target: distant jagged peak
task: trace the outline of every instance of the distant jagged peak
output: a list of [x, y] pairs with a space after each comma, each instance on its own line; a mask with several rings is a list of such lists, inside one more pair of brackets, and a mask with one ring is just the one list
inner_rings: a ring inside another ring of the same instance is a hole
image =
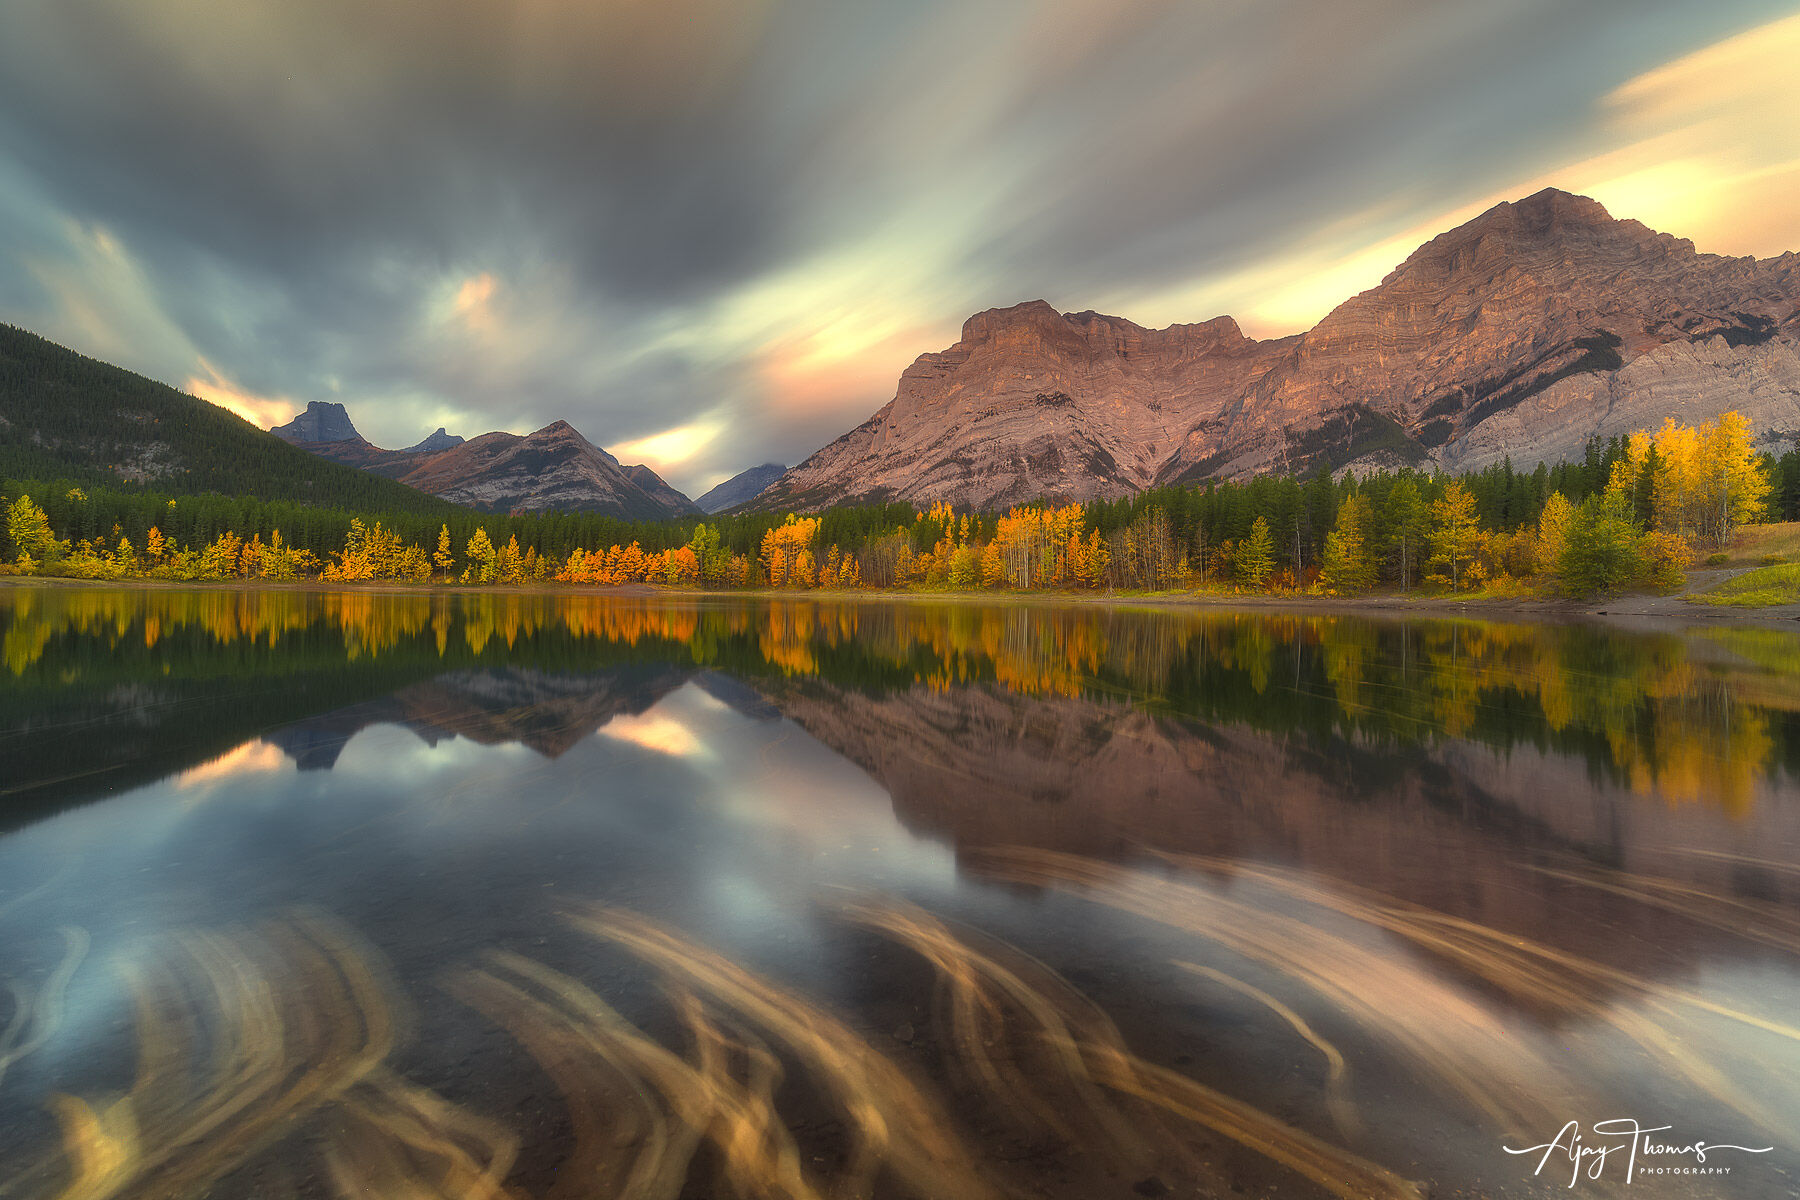
[[782, 463], [768, 462], [742, 471], [696, 498], [694, 502], [704, 513], [713, 514], [749, 501], [784, 474], [788, 468]]
[[286, 424], [272, 428], [269, 432], [292, 443], [321, 443], [364, 440], [352, 422], [344, 406], [337, 402], [311, 401], [305, 411]]
[[464, 443], [465, 439], [459, 435], [450, 435], [445, 426], [439, 426], [434, 432], [419, 442], [405, 449], [402, 453], [436, 453], [453, 448]]

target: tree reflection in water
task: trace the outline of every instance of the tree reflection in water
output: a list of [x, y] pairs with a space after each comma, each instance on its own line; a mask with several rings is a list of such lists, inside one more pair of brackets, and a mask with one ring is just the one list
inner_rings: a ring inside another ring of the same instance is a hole
[[[1496, 1147], [1654, 1095], [1658, 1113], [1731, 1123], [1692, 1132], [1800, 1145], [1800, 986], [1799, 638], [1763, 628], [1629, 634], [1599, 626], [1056, 607], [550, 596], [0, 589], [6, 681], [0, 692], [1, 854], [86, 804], [93, 836], [131, 842], [146, 812], [98, 802], [212, 788], [237, 805], [197, 815], [308, 903], [228, 910], [237, 896], [181, 904], [208, 887], [209, 852], [196, 842], [197, 873], [127, 903], [213, 917], [160, 929], [84, 902], [74, 861], [0, 892], [0, 946], [13, 951], [0, 1004], [0, 1198], [219, 1195], [969, 1197], [1265, 1190], [1345, 1197], [1425, 1195], [1418, 1173], [1500, 1192], [1521, 1176]], [[753, 838], [700, 801], [801, 768], [780, 756], [801, 731], [805, 745], [866, 775], [891, 833], [954, 851], [954, 881], [864, 856], [833, 870], [823, 852], [873, 826], [797, 809]], [[431, 747], [529, 748], [422, 795], [344, 758], [362, 731], [397, 729]], [[753, 936], [696, 906], [739, 876], [806, 896], [804, 918]], [[627, 846], [599, 877], [558, 864], [605, 853], [616, 813], [661, 813], [654, 853]], [[454, 927], [373, 932], [374, 917], [412, 892], [426, 911], [471, 901], [481, 916]], [[348, 860], [247, 836], [267, 815], [307, 815]], [[419, 824], [469, 828], [480, 848], [413, 875]], [[691, 794], [621, 791], [603, 742], [671, 764], [652, 778]], [[737, 730], [734, 749], [681, 721], [678, 697], [702, 696]], [[529, 834], [539, 797], [566, 824]], [[716, 835], [741, 858], [704, 857]], [[345, 788], [348, 816], [322, 805]]]

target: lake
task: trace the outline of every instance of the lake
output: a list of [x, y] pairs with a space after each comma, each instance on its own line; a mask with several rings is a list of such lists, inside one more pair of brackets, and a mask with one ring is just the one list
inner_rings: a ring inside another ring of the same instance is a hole
[[1800, 636], [1722, 623], [1675, 633], [1562, 624], [968, 603], [18, 587], [0, 593], [0, 1196], [1021, 1197], [1793, 1196], [1800, 1161]]

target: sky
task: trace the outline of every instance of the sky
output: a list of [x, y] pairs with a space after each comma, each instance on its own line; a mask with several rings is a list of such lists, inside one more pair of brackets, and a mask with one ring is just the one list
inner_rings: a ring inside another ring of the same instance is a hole
[[1041, 297], [1064, 310], [1101, 309], [1155, 327], [1230, 313], [1255, 337], [1296, 332], [1387, 273], [1421, 242], [1498, 202], [1557, 185], [1717, 253], [1768, 255], [1800, 248], [1800, 3], [1736, 0], [1232, 0], [1180, 2], [933, 0], [8, 0], [0, 9], [0, 320], [183, 388], [268, 426], [318, 400], [341, 401], [370, 441], [404, 447], [441, 425], [466, 436], [567, 421], [627, 462], [644, 461], [690, 495], [763, 460], [794, 464], [891, 400], [899, 372], [919, 354], [950, 346], [970, 313]]

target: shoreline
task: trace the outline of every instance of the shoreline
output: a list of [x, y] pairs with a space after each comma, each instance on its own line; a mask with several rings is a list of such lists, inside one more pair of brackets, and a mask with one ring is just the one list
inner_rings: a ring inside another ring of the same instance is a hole
[[1112, 593], [871, 590], [805, 590], [750, 589], [725, 591], [640, 583], [604, 586], [541, 583], [522, 585], [414, 584], [395, 580], [336, 584], [319, 581], [183, 581], [148, 579], [91, 580], [38, 576], [0, 576], [0, 588], [117, 589], [152, 591], [289, 592], [320, 594], [362, 592], [386, 595], [598, 596], [632, 598], [804, 600], [837, 602], [1055, 606], [1094, 605], [1114, 608], [1207, 609], [1312, 615], [1355, 615], [1388, 620], [1417, 616], [1528, 620], [1547, 623], [1583, 621], [1649, 629], [1719, 624], [1790, 629], [1800, 618], [1800, 604], [1758, 609], [1688, 603], [1693, 588], [1668, 596], [1628, 595], [1601, 602], [1525, 597], [1459, 598], [1441, 595], [1380, 593], [1356, 597], [1293, 596], [1194, 592], [1136, 595]]

